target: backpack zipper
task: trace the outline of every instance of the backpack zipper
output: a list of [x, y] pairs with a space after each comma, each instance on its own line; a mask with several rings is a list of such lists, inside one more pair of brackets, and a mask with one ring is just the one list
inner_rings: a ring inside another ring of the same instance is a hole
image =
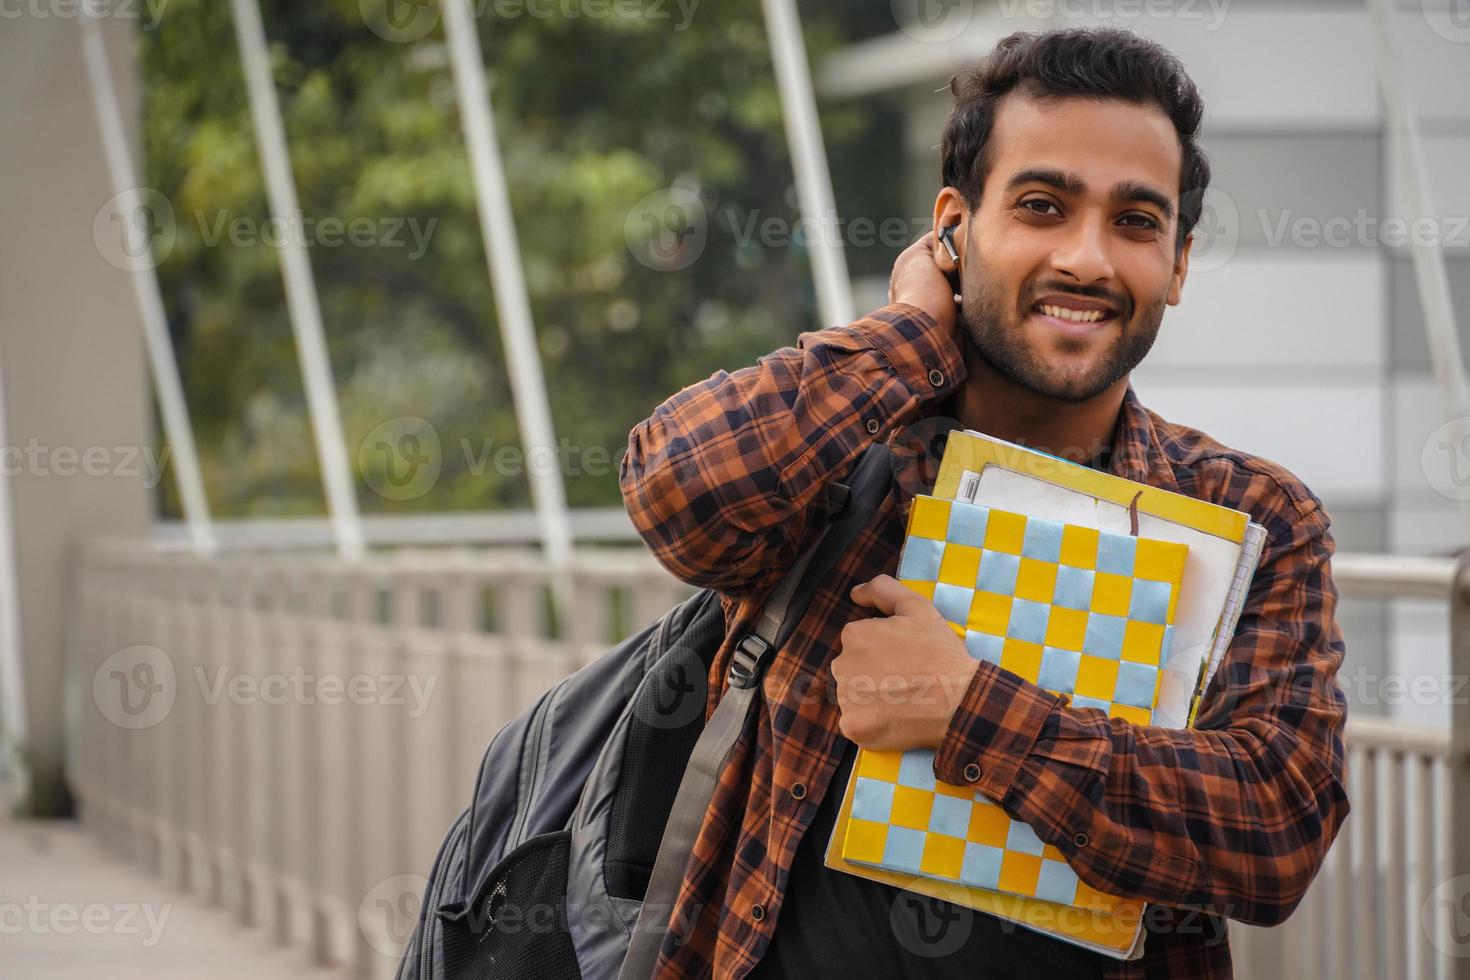
[[536, 778], [539, 771], [544, 732], [556, 698], [554, 694], [543, 703], [543, 709], [536, 717], [529, 733], [526, 748], [528, 759], [525, 776], [523, 780], [526, 790], [519, 798], [516, 810], [503, 852], [508, 853], [520, 844], [536, 792]]
[[427, 915], [420, 915], [423, 928], [421, 937], [420, 966], [417, 980], [431, 979], [432, 930], [439, 925], [438, 914], [438, 901], [448, 874], [455, 838], [461, 835], [469, 811], [467, 810], [460, 815], [450, 833], [443, 857], [435, 873], [434, 881], [425, 896]]

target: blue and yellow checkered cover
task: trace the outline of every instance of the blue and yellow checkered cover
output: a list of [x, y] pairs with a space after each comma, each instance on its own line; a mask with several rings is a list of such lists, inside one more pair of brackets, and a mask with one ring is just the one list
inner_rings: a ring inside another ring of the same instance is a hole
[[[1136, 724], [1149, 724], [1157, 702], [1161, 663], [1167, 657], [1188, 545], [1108, 532], [922, 494], [914, 498], [897, 576], [909, 588], [931, 599], [974, 657], [994, 663], [1052, 692], [1069, 696], [1072, 706], [1094, 708]], [[840, 855], [853, 863], [1109, 913], [1122, 901], [1081, 883], [1060, 852], [979, 793], [935, 780], [932, 751], [876, 752], [861, 750], [855, 765], [851, 807]]]

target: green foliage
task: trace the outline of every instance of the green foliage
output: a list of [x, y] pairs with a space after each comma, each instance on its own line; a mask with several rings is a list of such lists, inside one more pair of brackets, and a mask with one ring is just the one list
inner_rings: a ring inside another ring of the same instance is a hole
[[[669, 17], [497, 16], [495, 3], [474, 0], [524, 265], [557, 434], [571, 446], [594, 450], [565, 481], [571, 506], [619, 505], [616, 467], [630, 428], [669, 394], [722, 368], [734, 370], [817, 325], [806, 254], [795, 244], [738, 243], [725, 214], [795, 221], [792, 178], [759, 0], [703, 0], [681, 31], [677, 4], [641, 5]], [[358, 496], [365, 512], [530, 507], [525, 473], [496, 472], [492, 449], [520, 443], [442, 24], [414, 43], [392, 43], [368, 28], [368, 0], [323, 0], [306, 4], [266, 0], [263, 9], [302, 211], [309, 221], [368, 222], [374, 244], [335, 244], [307, 235], [349, 449], [358, 467]], [[140, 40], [147, 182], [172, 202], [178, 237], [159, 270], [213, 508], [220, 517], [322, 512], [324, 504], [281, 279], [279, 249], [260, 240], [269, 212], [228, 4], [206, 0], [172, 0], [160, 24]], [[663, 272], [638, 262], [624, 229], [640, 199], [675, 186], [695, 192], [710, 218], [705, 252], [687, 268]], [[371, 452], [358, 459], [358, 447], [375, 427], [400, 415], [427, 419], [440, 437], [443, 471], [427, 493], [403, 501], [376, 494]], [[895, 176], [899, 159], [895, 117], [866, 105], [823, 105], [828, 152], [837, 175], [870, 171], [886, 157]], [[876, 33], [873, 18], [852, 22], [838, 4], [806, 4], [803, 13], [812, 62], [857, 32]], [[857, 189], [864, 215], [897, 214], [898, 189]], [[178, 514], [174, 487], [164, 482], [162, 511]], [[579, 0], [556, 0], [540, 10], [582, 11]]]

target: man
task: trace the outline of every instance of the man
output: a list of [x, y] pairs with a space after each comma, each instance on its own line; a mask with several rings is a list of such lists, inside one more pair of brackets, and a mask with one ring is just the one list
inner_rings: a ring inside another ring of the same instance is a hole
[[[932, 233], [902, 253], [892, 273], [889, 305], [852, 324], [801, 334], [796, 345], [677, 392], [632, 431], [620, 479], [629, 514], [659, 560], [684, 581], [720, 590], [731, 630], [711, 674], [711, 708], [720, 696], [731, 649], [820, 521], [824, 491], [875, 440], [899, 441], [944, 419], [1140, 481], [1249, 512], [1269, 533], [1240, 624], [1193, 731], [1136, 726], [1072, 704], [992, 664], [973, 660], [930, 603], [890, 578], [903, 540], [905, 509], [922, 480], [902, 469], [881, 512], [815, 598], [792, 639], [767, 669], [758, 719], [733, 752], [699, 834], [659, 961], [659, 977], [866, 976], [1228, 977], [1232, 972], [1224, 917], [1265, 925], [1283, 922], [1302, 897], [1347, 814], [1342, 734], [1346, 703], [1334, 679], [1344, 652], [1329, 564], [1335, 547], [1322, 503], [1286, 469], [1164, 420], [1137, 402], [1128, 375], [1152, 347], [1166, 306], [1179, 304], [1209, 168], [1196, 142], [1203, 104], [1180, 63], [1160, 47], [1126, 32], [1073, 30], [1005, 38], [980, 66], [955, 76]], [[984, 916], [825, 868], [822, 857], [855, 744], [879, 749], [933, 748], [938, 779], [976, 788], [1059, 850], [1088, 885], [1152, 904], [1143, 959], [1122, 963]], [[937, 239], [951, 228], [957, 262]]]

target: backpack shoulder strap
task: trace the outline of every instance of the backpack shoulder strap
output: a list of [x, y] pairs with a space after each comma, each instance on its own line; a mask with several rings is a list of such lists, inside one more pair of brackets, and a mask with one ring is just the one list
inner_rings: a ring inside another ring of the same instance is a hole
[[760, 679], [767, 660], [789, 636], [816, 587], [872, 519], [892, 487], [891, 455], [885, 444], [873, 444], [855, 464], [846, 484], [833, 483], [828, 498], [842, 509], [787, 572], [770, 595], [751, 633], [739, 640], [729, 669], [727, 689], [694, 747], [671, 809], [619, 980], [647, 980], [653, 972], [697, 834], [702, 825], [720, 773], [742, 731], [760, 689]]

